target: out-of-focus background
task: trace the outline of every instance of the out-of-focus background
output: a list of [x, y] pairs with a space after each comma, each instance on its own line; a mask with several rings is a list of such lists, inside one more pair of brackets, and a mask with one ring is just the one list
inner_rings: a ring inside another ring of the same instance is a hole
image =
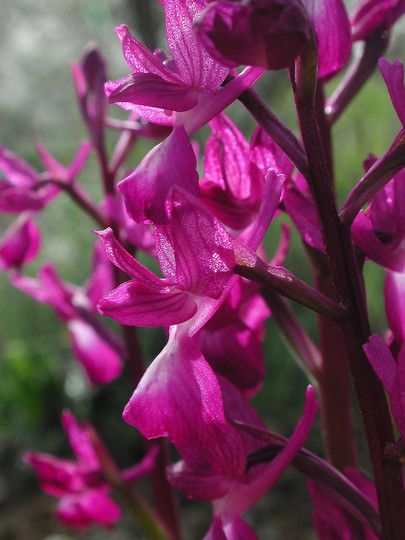
[[[5, 274], [0, 272], [0, 540], [115, 539], [137, 538], [137, 533], [126, 518], [116, 531], [107, 534], [96, 527], [85, 533], [75, 533], [56, 523], [52, 510], [56, 501], [41, 493], [32, 472], [21, 460], [28, 449], [71, 457], [60, 422], [61, 411], [68, 406], [80, 419], [88, 418], [101, 433], [109, 450], [121, 466], [128, 466], [141, 457], [140, 439], [135, 430], [122, 422], [121, 413], [132, 391], [125, 377], [103, 388], [91, 390], [71, 353], [67, 331], [47, 306], [41, 305], [11, 287]], [[69, 164], [79, 141], [88, 137], [81, 121], [70, 73], [71, 62], [78, 62], [89, 42], [97, 43], [108, 64], [108, 76], [112, 79], [123, 77], [129, 72], [113, 27], [125, 22], [137, 37], [150, 47], [164, 46], [163, 7], [151, 0], [45, 0], [38, 2], [26, 0], [0, 1], [0, 142], [40, 171], [41, 165], [34, 144], [38, 140], [62, 163]], [[369, 153], [382, 154], [398, 133], [399, 125], [381, 77], [377, 72], [369, 85], [363, 89], [334, 128], [338, 193], [341, 202], [362, 174], [362, 162]], [[94, 223], [77, 209], [66, 196], [62, 195], [37, 219], [44, 239], [41, 254], [24, 270], [32, 276], [46, 260], [52, 260], [63, 278], [80, 286], [86, 278], [90, 263]], [[300, 414], [307, 381], [278, 337], [274, 326], [270, 320], [265, 345], [269, 373], [264, 388], [254, 402], [274, 430], [289, 436]], [[306, 494], [305, 481], [296, 471], [289, 471], [248, 517], [261, 537], [268, 539], [310, 540], [314, 538], [310, 521], [310, 503]], [[265, 101], [284, 122], [296, 130], [293, 104], [286, 73], [268, 73], [257, 86]], [[385, 323], [382, 295], [383, 272], [367, 264], [365, 270], [370, 300], [370, 311], [374, 332], [384, 331]], [[193, 540], [203, 536], [210, 522], [210, 504], [192, 503], [180, 498], [187, 539]], [[298, 237], [295, 233], [286, 266], [309, 282], [311, 275]], [[100, 196], [96, 161], [91, 158], [79, 180], [95, 198]], [[163, 334], [145, 330], [141, 336], [149, 341], [145, 348], [149, 362], [158, 353], [164, 340]], [[235, 103], [230, 114], [239, 127], [250, 134], [253, 126], [241, 105]], [[405, 60], [402, 31], [397, 30], [386, 58]], [[316, 318], [297, 307], [298, 315], [312, 335], [316, 335]], [[130, 163], [134, 168], [149, 147], [141, 144], [131, 157]], [[319, 433], [315, 430], [308, 443], [314, 451], [322, 452]], [[1, 235], [15, 216], [0, 215]], [[266, 242], [270, 253], [277, 239], [277, 224]], [[110, 108], [111, 116], [126, 117], [118, 107]], [[117, 136], [111, 133], [110, 146]], [[328, 91], [337, 83], [331, 82]]]

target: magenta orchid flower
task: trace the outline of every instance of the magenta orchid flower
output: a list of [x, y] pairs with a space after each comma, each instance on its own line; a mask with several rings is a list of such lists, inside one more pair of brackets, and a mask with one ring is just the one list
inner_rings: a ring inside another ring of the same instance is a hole
[[7, 270], [12, 268], [18, 270], [25, 264], [33, 260], [39, 251], [40, 245], [40, 232], [36, 224], [31, 218], [31, 212], [28, 211], [21, 214], [21, 216], [8, 228], [0, 242], [0, 267]]
[[[111, 488], [103, 476], [101, 464], [86, 429], [78, 424], [71, 412], [65, 411], [62, 416], [62, 423], [77, 460], [73, 461], [31, 451], [24, 456], [24, 460], [33, 467], [38, 477], [42, 490], [46, 493], [60, 499], [56, 512], [58, 520], [67, 525], [77, 529], [85, 529], [94, 524], [109, 528], [115, 525], [121, 518], [122, 513], [120, 508], [117, 504], [109, 495]], [[154, 466], [155, 448], [152, 447], [141, 463], [126, 471], [121, 472], [122, 478], [132, 482], [151, 471]]]
[[169, 49], [172, 57], [159, 50], [154, 54], [132, 36], [125, 25], [118, 27], [116, 31], [120, 39], [125, 59], [134, 73], [116, 82], [110, 81], [105, 85], [108, 101], [117, 103], [122, 107], [129, 110], [136, 110], [140, 116], [152, 122], [167, 125], [174, 125], [175, 112], [189, 111], [197, 105], [200, 92], [214, 94], [226, 77], [228, 70], [212, 59], [200, 45], [192, 27], [193, 20], [205, 7], [205, 2], [201, 0], [185, 0], [179, 1], [165, 0], [166, 29]]
[[281, 0], [266, 1], [260, 0], [252, 0], [245, 2], [232, 0], [212, 2], [197, 23], [198, 32], [202, 42], [212, 56], [227, 66], [248, 65], [260, 66], [266, 69], [279, 69], [289, 67], [299, 55], [311, 37], [311, 23], [316, 34], [319, 50], [319, 65], [318, 74], [320, 78], [329, 77], [341, 69], [346, 63], [350, 54], [350, 25], [343, 2], [339, 0], [327, 0], [296, 2]]
[[369, 361], [387, 392], [390, 398], [391, 410], [399, 431], [403, 438], [405, 438], [405, 360], [404, 347], [402, 347], [398, 356], [397, 361], [395, 361], [388, 347], [379, 335], [373, 335], [363, 347]]
[[118, 184], [118, 188], [122, 195], [125, 202], [125, 207], [129, 217], [138, 223], [146, 221], [151, 221], [156, 224], [162, 224], [167, 223], [167, 218], [165, 206], [165, 202], [172, 185], [177, 184], [194, 195], [198, 197], [198, 178], [196, 156], [183, 126], [175, 126], [173, 132], [161, 143], [156, 146], [150, 151], [133, 172]]
[[310, 23], [305, 10], [301, 2], [297, 1], [274, 0], [270, 2], [261, 0], [254, 0], [249, 2], [233, 1], [219, 1], [210, 3], [208, 7], [197, 22], [197, 30], [203, 44], [214, 58], [228, 67], [232, 68], [241, 65], [259, 66], [268, 69], [279, 69], [288, 67], [300, 53], [310, 36]]
[[79, 173], [86, 161], [92, 146], [88, 142], [84, 142], [79, 145], [77, 153], [70, 165], [66, 167], [60, 163], [48, 153], [42, 145], [37, 144], [37, 149], [45, 168], [45, 173], [39, 173], [23, 160], [7, 149], [0, 146], [0, 167], [7, 181], [0, 179], [0, 210], [4, 212], [17, 213], [26, 210], [38, 211], [45, 207], [60, 191], [60, 187], [48, 182], [52, 180], [60, 183], [71, 183]]
[[24, 458], [36, 471], [42, 490], [50, 495], [60, 498], [56, 513], [59, 520], [63, 523], [77, 529], [86, 529], [93, 523], [106, 527], [110, 527], [116, 524], [121, 518], [121, 511], [119, 507], [109, 496], [110, 487], [104, 479], [101, 472], [101, 466], [89, 438], [87, 431], [78, 424], [71, 412], [65, 411], [62, 416], [63, 426], [76, 456], [77, 462], [56, 458], [49, 455], [32, 452], [27, 453]]
[[[202, 203], [178, 186], [173, 186], [166, 203], [168, 225], [155, 226], [157, 255], [164, 277], [160, 279], [127, 253], [115, 239], [110, 229], [98, 233], [109, 259], [134, 279], [121, 285], [102, 299], [98, 306], [99, 311], [125, 324], [144, 326], [170, 325], [169, 340], [167, 345], [146, 371], [124, 411], [125, 420], [136, 427], [148, 438], [167, 436], [177, 444], [204, 447], [217, 444], [226, 430], [221, 395], [216, 376], [193, 338], [218, 309], [237, 279], [233, 274], [235, 262], [235, 241]], [[274, 182], [274, 192], [266, 192], [262, 218], [258, 219], [250, 234], [249, 246], [256, 250], [278, 205], [284, 176], [275, 174], [269, 176]]]
[[210, 122], [212, 133], [205, 146], [204, 159], [204, 176], [199, 184], [200, 198], [209, 209], [227, 226], [234, 231], [242, 231], [257, 219], [264, 193], [266, 172], [270, 168], [289, 177], [293, 168], [292, 163], [272, 140], [261, 128], [257, 129], [253, 135], [250, 146], [237, 127], [223, 112]]
[[157, 254], [164, 278], [159, 278], [130, 256], [115, 239], [110, 228], [98, 234], [101, 239], [107, 255], [112, 262], [133, 278], [106, 295], [98, 304], [99, 311], [123, 324], [139, 326], [164, 326], [182, 323], [190, 318], [196, 313], [200, 297], [219, 298], [224, 287], [231, 277], [235, 261], [233, 245], [230, 237], [219, 222], [197, 199], [176, 186], [171, 190], [166, 206], [169, 225], [155, 226]]
[[367, 257], [382, 266], [394, 272], [403, 272], [405, 268], [405, 250], [402, 245], [405, 237], [405, 221], [404, 210], [405, 192], [404, 188], [405, 172], [401, 171], [371, 199], [369, 208], [365, 211], [360, 211], [353, 223], [352, 229], [353, 239]]
[[124, 109], [136, 111], [139, 116], [154, 123], [166, 125], [182, 124], [189, 135], [203, 126], [236, 99], [243, 91], [251, 86], [263, 73], [262, 69], [247, 69], [223, 88], [220, 88], [228, 73], [228, 69], [213, 59], [201, 44], [194, 31], [193, 22], [202, 12], [206, 6], [205, 0], [165, 0], [166, 31], [171, 57], [159, 49], [154, 54], [131, 35], [125, 25], [118, 27], [116, 31], [121, 41], [124, 56], [133, 73], [118, 81], [108, 81], [105, 86], [108, 101], [119, 105]]
[[351, 32], [350, 25], [344, 2], [341, 0], [303, 0], [315, 32], [318, 44], [318, 77], [329, 79], [342, 69], [348, 61], [351, 53]]
[[[189, 498], [209, 500], [213, 501], [213, 523], [204, 540], [233, 539], [238, 538], [257, 540], [257, 536], [240, 516], [244, 513], [260, 499], [283, 474], [301, 448], [312, 426], [317, 410], [314, 389], [309, 386], [306, 396], [306, 402], [303, 415], [289, 441], [277, 457], [269, 464], [263, 464], [251, 468], [246, 472], [247, 455], [265, 444], [244, 433], [240, 433], [230, 425], [225, 441], [211, 448], [203, 449], [178, 448], [184, 460], [168, 468], [168, 480]], [[224, 379], [220, 379], [226, 416], [228, 420], [239, 421], [257, 428], [266, 429], [256, 412], [235, 388]]]
[[127, 253], [115, 239], [110, 228], [99, 233], [104, 248], [110, 260], [133, 278], [102, 298], [98, 305], [99, 311], [125, 324], [140, 326], [171, 326], [168, 343], [161, 353], [147, 369], [124, 411], [124, 419], [143, 433], [148, 438], [167, 436], [178, 444], [203, 445], [215, 444], [226, 428], [223, 416], [221, 395], [216, 377], [197, 345], [188, 335], [188, 323], [181, 325], [185, 321], [192, 320], [204, 298], [218, 299], [231, 278], [235, 259], [233, 247], [229, 236], [220, 224], [204, 206], [186, 192], [175, 186], [171, 191], [167, 204], [169, 225], [155, 226], [158, 259], [165, 277], [160, 279]]
[[82, 115], [95, 146], [100, 146], [102, 137], [102, 129], [106, 111], [107, 103], [104, 91], [104, 84], [107, 80], [106, 69], [106, 63], [104, 59], [96, 48], [92, 48], [84, 54], [81, 64], [72, 64], [72, 75], [75, 88]]
[[404, 74], [404, 69], [403, 64], [399, 61], [395, 59], [391, 65], [384, 57], [379, 60], [379, 67], [387, 87], [391, 100], [399, 119], [401, 122], [403, 127], [405, 128], [405, 97]]
[[352, 37], [353, 41], [362, 40], [366, 39], [372, 33], [379, 28], [382, 30], [389, 30], [398, 19], [402, 16], [405, 11], [405, 2], [402, 0], [362, 0], [355, 6], [350, 15], [350, 19], [352, 30]]
[[115, 379], [120, 375], [122, 368], [121, 360], [122, 346], [118, 339], [95, 319], [95, 306], [102, 295], [111, 288], [113, 281], [112, 270], [107, 260], [101, 254], [96, 254], [92, 276], [83, 289], [62, 281], [51, 264], [44, 265], [39, 272], [38, 279], [28, 277], [20, 275], [11, 275], [10, 279], [13, 285], [32, 297], [39, 302], [47, 304], [54, 309], [59, 319], [66, 323], [69, 330], [73, 352], [81, 364], [91, 384], [105, 384]]

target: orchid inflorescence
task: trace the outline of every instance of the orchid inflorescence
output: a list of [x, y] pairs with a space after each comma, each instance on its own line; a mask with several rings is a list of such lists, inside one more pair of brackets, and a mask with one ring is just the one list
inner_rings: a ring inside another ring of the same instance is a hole
[[[313, 521], [319, 540], [405, 539], [405, 494], [402, 468], [405, 454], [405, 215], [405, 132], [403, 127], [383, 156], [363, 156], [365, 172], [338, 211], [332, 170], [332, 126], [378, 65], [400, 122], [405, 128], [405, 92], [403, 63], [380, 58], [387, 48], [391, 28], [405, 10], [402, 0], [361, 0], [349, 16], [342, 0], [163, 0], [168, 50], [149, 51], [124, 24], [115, 29], [131, 73], [118, 81], [107, 81], [106, 64], [97, 49], [90, 50], [72, 70], [76, 94], [90, 140], [80, 144], [72, 163], [66, 168], [38, 144], [45, 172], [39, 172], [9, 150], [0, 146], [0, 210], [18, 215], [0, 243], [0, 263], [15, 287], [50, 307], [68, 328], [73, 352], [91, 385], [106, 384], [121, 376], [124, 362], [128, 364], [134, 390], [123, 412], [124, 421], [138, 429], [145, 440], [145, 458], [131, 469], [120, 471], [90, 423], [79, 424], [70, 412], [63, 412], [63, 424], [78, 461], [74, 462], [30, 451], [24, 459], [35, 468], [43, 491], [60, 498], [57, 514], [61, 521], [77, 528], [115, 525], [122, 515], [113, 494], [132, 515], [147, 538], [178, 538], [182, 536], [173, 487], [189, 498], [212, 501], [213, 518], [204, 540], [242, 540], [259, 538], [242, 517], [292, 465], [306, 476], [313, 505]], [[62, 280], [52, 262], [44, 263], [35, 278], [24, 273], [24, 266], [38, 255], [41, 234], [34, 218], [64, 191], [95, 221], [93, 265], [87, 282], [80, 287]], [[311, 381], [306, 391], [304, 408], [290, 439], [270, 431], [248, 400], [259, 393], [266, 376], [263, 345], [268, 317], [273, 319]], [[288, 70], [295, 102], [300, 138], [278, 119], [251, 87], [267, 70]], [[300, 235], [313, 270], [314, 284], [308, 285], [284, 267], [289, 244], [290, 226], [282, 224], [279, 245], [270, 261], [262, 242], [272, 221], [288, 215]], [[389, 329], [383, 336], [371, 335], [362, 270], [367, 259], [386, 269], [385, 302]], [[354, 435], [351, 380], [356, 391], [372, 466], [373, 481], [362, 472]], [[168, 343], [149, 366], [144, 365], [136, 327], [163, 327]], [[98, 158], [104, 198], [96, 203], [76, 180], [92, 151]], [[258, 124], [249, 140], [223, 110], [238, 99]], [[303, 448], [318, 410], [318, 395], [325, 446], [325, 460]], [[319, 339], [316, 345], [290, 306], [290, 299], [317, 313]], [[144, 137], [158, 141], [132, 172], [122, 172], [135, 143]], [[154, 475], [154, 489], [161, 493], [154, 508], [132, 484], [146, 473]], [[105, 147], [105, 130], [112, 128], [121, 132], [110, 158]], [[108, 102], [129, 111], [126, 122], [109, 118]], [[160, 276], [139, 261], [138, 253], [147, 253], [160, 268]], [[325, 96], [324, 83], [345, 72], [332, 96]], [[207, 125], [210, 135], [200, 148], [192, 134]], [[167, 457], [167, 439], [176, 447], [180, 460], [171, 464]], [[123, 333], [117, 335], [99, 314], [117, 321]], [[352, 56], [355, 42], [363, 43]]]

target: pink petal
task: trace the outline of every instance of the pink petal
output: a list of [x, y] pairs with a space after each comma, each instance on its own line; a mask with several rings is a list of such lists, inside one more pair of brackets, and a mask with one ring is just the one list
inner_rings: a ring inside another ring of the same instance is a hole
[[38, 177], [38, 172], [27, 163], [16, 155], [4, 147], [0, 145], [0, 167], [9, 183], [13, 186], [19, 188], [30, 189], [37, 183]]
[[230, 521], [224, 524], [223, 529], [224, 527], [225, 536], [227, 540], [259, 540], [258, 536], [255, 533], [251, 527], [243, 520], [237, 516]]
[[405, 10], [405, 3], [401, 0], [361, 0], [354, 8], [351, 14], [352, 37], [353, 41], [362, 40], [366, 38], [379, 27], [389, 30], [398, 18], [402, 15]]
[[42, 209], [44, 206], [44, 202], [42, 197], [38, 192], [32, 191], [28, 191], [24, 188], [18, 188], [10, 187], [10, 185], [0, 180], [0, 212], [16, 213], [20, 213], [27, 210], [37, 211]]
[[363, 348], [371, 365], [384, 386], [389, 393], [391, 393], [394, 382], [396, 367], [396, 363], [388, 347], [379, 335], [374, 335], [369, 337], [369, 343], [363, 345]]
[[98, 304], [98, 310], [102, 315], [106, 315], [122, 324], [132, 326], [165, 326], [181, 323], [191, 318], [197, 312], [197, 305], [190, 295], [171, 286], [165, 287], [163, 280], [159, 290], [137, 281], [132, 280], [124, 283], [103, 297]]
[[58, 520], [65, 524], [74, 528], [82, 530], [86, 529], [93, 524], [97, 524], [109, 528], [116, 524], [121, 519], [121, 508], [101, 490], [91, 490], [79, 495], [71, 495], [63, 497], [60, 502], [57, 509], [57, 516]]
[[159, 76], [166, 80], [174, 82], [179, 82], [179, 77], [175, 72], [165, 66], [148, 48], [133, 37], [129, 31], [128, 27], [124, 24], [114, 29], [121, 42], [122, 50], [126, 61], [134, 73], [151, 73]]
[[318, 78], [329, 77], [333, 75], [344, 67], [349, 58], [351, 49], [351, 32], [350, 25], [344, 4], [341, 0], [304, 0], [304, 4], [307, 9], [316, 34], [319, 48]]
[[24, 457], [24, 461], [30, 464], [34, 469], [37, 475], [42, 490], [48, 494], [54, 496], [59, 497], [69, 493], [76, 493], [82, 491], [85, 487], [84, 479], [82, 478], [78, 464], [71, 461], [60, 459], [50, 455], [33, 452], [28, 452]]
[[64, 410], [62, 414], [62, 424], [69, 441], [69, 443], [73, 450], [79, 462], [81, 462], [90, 469], [98, 469], [100, 466], [99, 462], [87, 431], [79, 425], [74, 416], [69, 410]]
[[265, 371], [264, 356], [261, 344], [254, 333], [241, 322], [235, 323], [225, 328], [210, 332], [201, 330], [199, 334], [199, 341], [202, 352], [204, 356], [216, 373], [220, 374], [231, 382], [243, 392], [250, 397], [256, 394], [259, 390], [263, 382]]
[[101, 239], [102, 246], [109, 260], [116, 266], [125, 272], [130, 276], [141, 281], [151, 289], [154, 289], [158, 291], [162, 288], [162, 280], [142, 265], [124, 249], [118, 241], [117, 241], [111, 228], [106, 229], [98, 232], [94, 231], [97, 236]]
[[352, 224], [352, 232], [354, 241], [365, 254], [370, 259], [378, 264], [395, 272], [401, 272], [405, 265], [405, 250], [402, 250], [397, 253], [393, 252], [388, 245], [383, 244], [374, 234], [371, 222], [361, 210]]
[[177, 340], [176, 327], [172, 327], [168, 344], [148, 368], [125, 409], [123, 415], [125, 421], [139, 429], [147, 439], [168, 436], [173, 443], [180, 446], [203, 447], [218, 444], [227, 429], [223, 409], [221, 393], [217, 379], [196, 345], [186, 335]]
[[51, 155], [47, 151], [41, 143], [37, 142], [36, 144], [38, 152], [45, 168], [51, 178], [57, 180], [64, 182], [68, 180], [68, 169], [64, 166]]
[[221, 84], [228, 73], [228, 69], [213, 59], [201, 44], [193, 28], [193, 22], [202, 12], [206, 6], [206, 2], [201, 0], [185, 0], [181, 2], [174, 0], [165, 0], [166, 30], [169, 48], [178, 70], [181, 79], [185, 84], [212, 94]]
[[41, 238], [40, 237], [40, 232], [34, 221], [29, 218], [29, 214], [24, 214], [8, 228], [0, 243], [0, 267], [6, 270], [13, 267], [18, 268], [34, 259], [39, 251]]
[[[287, 180], [289, 180], [293, 171], [294, 167], [292, 162], [268, 134], [259, 125], [255, 130], [252, 136], [250, 148], [251, 173], [255, 178], [259, 175], [264, 179], [267, 170], [271, 168], [277, 172], [285, 175]], [[256, 184], [258, 184], [259, 180], [256, 180]]]
[[405, 341], [405, 313], [404, 309], [405, 305], [405, 272], [398, 273], [387, 270], [386, 274], [385, 289], [385, 306], [388, 323], [395, 337], [401, 346]]
[[235, 124], [223, 113], [212, 120], [210, 124], [213, 133], [209, 138], [205, 146], [204, 155], [204, 174], [205, 178], [217, 184], [223, 189], [229, 191], [230, 196], [240, 199], [247, 199], [251, 192], [251, 184], [249, 172], [249, 146], [244, 137]]
[[93, 251], [92, 271], [89, 278], [86, 282], [85, 287], [85, 294], [91, 305], [95, 309], [98, 302], [101, 298], [115, 286], [115, 281], [113, 273], [113, 267], [99, 243], [94, 243]]
[[78, 319], [73, 319], [68, 322], [68, 326], [72, 343], [73, 352], [83, 367], [91, 384], [95, 385], [108, 383], [120, 376], [122, 369], [121, 359], [119, 355], [90, 325], [83, 321]]
[[243, 513], [262, 497], [267, 490], [276, 482], [289, 466], [304, 443], [308, 435], [314, 421], [318, 406], [315, 397], [315, 392], [312, 386], [309, 386], [306, 395], [306, 400], [303, 415], [299, 421], [292, 436], [287, 444], [272, 462], [263, 469], [261, 468], [257, 469], [256, 474], [254, 468], [250, 472], [248, 482], [245, 484], [236, 483], [234, 488], [222, 499], [214, 503], [214, 512], [222, 517], [223, 521], [229, 521]]
[[219, 298], [225, 286], [232, 276], [235, 263], [234, 249], [229, 235], [217, 219], [194, 197], [176, 185], [172, 190], [167, 203], [167, 209], [170, 221], [170, 230], [167, 229], [168, 239], [173, 246], [176, 264], [176, 281], [179, 288], [203, 296], [209, 296], [213, 298]]
[[240, 65], [259, 66], [268, 69], [279, 69], [288, 67], [296, 58], [309, 38], [310, 33], [308, 17], [300, 2], [281, 2], [275, 3], [260, 1], [240, 3], [223, 1], [211, 3], [203, 15], [197, 22], [197, 32], [203, 44], [214, 58], [230, 68]]
[[132, 110], [131, 104], [170, 110], [177, 111], [186, 111], [193, 108], [198, 103], [198, 94], [196, 90], [190, 87], [177, 83], [165, 80], [158, 75], [141, 73], [137, 73], [126, 76], [128, 77], [116, 82], [111, 81], [104, 86], [109, 103], [116, 103], [125, 109]]
[[150, 220], [155, 224], [163, 224], [168, 223], [165, 208], [165, 202], [171, 187], [177, 184], [194, 195], [198, 196], [198, 174], [196, 168], [196, 157], [187, 135], [182, 126], [176, 126], [170, 136], [164, 141], [153, 148], [141, 162], [135, 171], [118, 184], [118, 188], [123, 196], [128, 215], [138, 224], [146, 220]]
[[395, 59], [391, 65], [384, 57], [379, 60], [379, 67], [385, 81], [392, 103], [403, 126], [405, 127], [405, 97], [404, 74], [404, 69], [403, 64], [399, 61]]
[[285, 188], [283, 200], [287, 211], [304, 241], [312, 247], [322, 252], [325, 251], [318, 218], [315, 208], [311, 201], [296, 189], [292, 187]]
[[189, 135], [193, 133], [202, 127], [221, 112], [238, 98], [243, 91], [249, 88], [260, 78], [264, 71], [263, 68], [257, 68], [248, 67], [230, 82], [221, 87], [214, 95], [208, 94], [201, 94], [197, 106], [191, 110], [181, 113], [177, 113], [177, 122], [182, 124]]

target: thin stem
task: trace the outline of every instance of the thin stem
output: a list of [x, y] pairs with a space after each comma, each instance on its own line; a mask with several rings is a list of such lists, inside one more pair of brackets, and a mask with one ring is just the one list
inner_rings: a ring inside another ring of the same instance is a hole
[[125, 506], [135, 522], [148, 539], [152, 540], [174, 540], [177, 538], [170, 535], [163, 524], [155, 514], [141, 494], [124, 479], [118, 468], [99, 437], [91, 425], [87, 425], [86, 430], [90, 437], [91, 442], [99, 460], [103, 474], [109, 484], [115, 491], [118, 497]]
[[57, 185], [71, 197], [77, 204], [81, 208], [99, 224], [103, 229], [109, 226], [109, 223], [106, 217], [97, 207], [86, 192], [78, 185], [74, 182], [69, 183], [51, 179], [46, 179], [37, 184], [39, 187], [47, 183], [51, 183]]
[[336, 321], [340, 321], [346, 312], [344, 307], [331, 300], [296, 277], [293, 274], [283, 267], [268, 265], [257, 256], [253, 265], [238, 264], [235, 268], [235, 273], [259, 283], [270, 290], [299, 303], [303, 305]]
[[[322, 365], [318, 377], [322, 427], [327, 459], [333, 466], [342, 471], [347, 467], [358, 467], [358, 461], [350, 389], [350, 371], [342, 332], [338, 325], [323, 316], [318, 316], [319, 345], [322, 357]], [[332, 189], [334, 189], [332, 143], [331, 125], [328, 124], [324, 110], [325, 101], [322, 82], [318, 80], [316, 90], [314, 107], [325, 156], [326, 164], [330, 172], [329, 181]], [[323, 253], [318, 253], [311, 257], [316, 288], [328, 297], [336, 301], [336, 296], [327, 261]], [[307, 248], [310, 255], [314, 251]]]
[[251, 88], [242, 93], [238, 98], [241, 102], [251, 114], [252, 116], [264, 130], [265, 132], [269, 134], [276, 143], [292, 161], [299, 171], [305, 175], [307, 170], [307, 161], [300, 142], [290, 129], [282, 123], [272, 111], [267, 107], [254, 90]]
[[390, 147], [373, 165], [353, 189], [348, 196], [339, 213], [342, 224], [350, 225], [364, 205], [382, 188], [405, 166], [405, 130], [402, 129]]
[[[322, 460], [307, 450], [301, 449], [291, 464], [298, 470], [310, 478], [320, 483], [331, 491], [331, 497], [335, 498], [341, 505], [357, 519], [372, 530], [378, 536], [381, 532], [381, 524], [378, 514], [371, 504], [349, 480], [335, 469], [327, 462]], [[274, 445], [261, 448], [248, 456], [248, 468], [258, 464], [271, 461], [281, 450], [284, 447], [280, 445]]]
[[[342, 471], [347, 467], [356, 467], [358, 463], [350, 390], [350, 375], [343, 335], [339, 326], [329, 319], [318, 316], [319, 344], [322, 355], [322, 366], [319, 371], [318, 384], [320, 400], [321, 418], [327, 459], [333, 466]], [[316, 286], [319, 291], [330, 297], [334, 297], [334, 289], [329, 275], [316, 275]]]
[[382, 56], [388, 45], [389, 39], [389, 33], [384, 29], [378, 29], [366, 39], [364, 44], [358, 51], [350, 67], [334, 92], [327, 102], [325, 109], [326, 116], [330, 125], [336, 121], [364, 84], [372, 74], [377, 66], [378, 60]]
[[319, 375], [319, 371], [321, 367], [321, 357], [319, 351], [297, 318], [287, 301], [283, 298], [268, 289], [264, 289], [262, 294], [271, 311], [272, 318], [276, 323], [280, 333], [298, 364], [307, 375], [312, 384], [317, 385], [316, 379]]

